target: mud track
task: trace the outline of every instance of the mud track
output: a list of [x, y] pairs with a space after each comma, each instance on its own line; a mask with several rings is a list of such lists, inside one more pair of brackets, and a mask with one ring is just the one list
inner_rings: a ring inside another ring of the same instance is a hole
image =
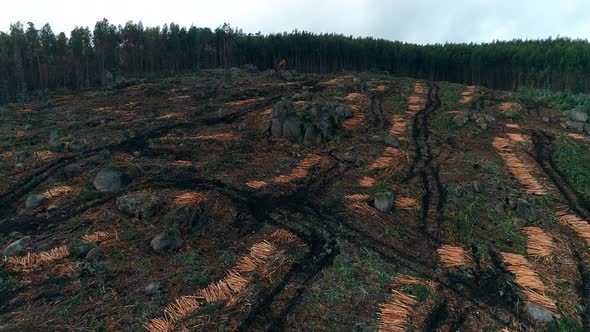
[[[441, 225], [443, 220], [444, 208], [446, 197], [446, 191], [440, 180], [439, 169], [433, 165], [433, 158], [430, 133], [430, 121], [433, 114], [440, 107], [441, 103], [438, 93], [438, 86], [434, 84], [428, 83], [428, 89], [427, 100], [425, 108], [417, 113], [414, 118], [413, 123], [412, 137], [414, 144], [414, 157], [407, 176], [404, 182], [408, 183], [417, 177], [422, 193], [420, 215], [420, 229], [427, 234], [439, 245], [441, 241]], [[432, 212], [436, 213], [434, 217], [429, 216]]]
[[[198, 125], [213, 125], [221, 123], [230, 123], [250, 112], [258, 109], [270, 106], [282, 98], [286, 91], [282, 91], [269, 97], [262, 102], [255, 105], [231, 112], [223, 114], [209, 115], [193, 118], [186, 121], [174, 123], [154, 128], [149, 128], [136, 136], [120, 142], [94, 148], [86, 151], [80, 154], [71, 155], [60, 158], [35, 170], [28, 176], [18, 182], [5, 192], [0, 194], [0, 215], [6, 215], [13, 204], [35, 189], [39, 185], [54, 175], [69, 163], [74, 162], [79, 162], [94, 156], [103, 150], [116, 151], [142, 151], [146, 149], [148, 140], [160, 137], [172, 130], [176, 129], [189, 128]], [[293, 90], [298, 90], [304, 86], [317, 84], [317, 80], [303, 82], [290, 88]], [[4, 231], [4, 221], [0, 221], [0, 225]], [[215, 103], [214, 106], [220, 106]]]
[[[553, 145], [554, 135], [548, 133], [543, 131], [533, 131], [531, 135], [533, 146], [535, 159], [552, 182], [558, 189], [570, 209], [584, 220], [590, 220], [590, 215], [589, 211], [590, 204], [583, 198], [578, 195], [571, 185], [558, 170], [553, 159]], [[580, 278], [578, 289], [581, 305], [586, 308], [590, 308], [590, 258], [588, 254], [587, 246], [582, 239], [578, 238], [573, 232], [562, 229], [562, 233], [567, 237], [569, 245], [572, 249]], [[590, 330], [590, 313], [586, 310], [580, 313], [584, 330]]]
[[554, 139], [554, 135], [541, 131], [534, 131], [532, 134], [532, 138], [534, 149], [535, 158], [545, 172], [561, 193], [571, 209], [582, 218], [586, 220], [590, 220], [590, 203], [584, 198], [578, 195], [571, 185], [558, 170], [553, 159], [553, 147], [552, 143]]

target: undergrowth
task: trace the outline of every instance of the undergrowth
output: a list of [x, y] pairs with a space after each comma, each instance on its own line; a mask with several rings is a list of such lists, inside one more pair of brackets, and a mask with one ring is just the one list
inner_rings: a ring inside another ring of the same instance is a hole
[[561, 136], [554, 142], [555, 150], [553, 157], [556, 163], [558, 170], [565, 176], [567, 180], [574, 188], [578, 192], [587, 197], [590, 195], [590, 153], [566, 136]]
[[543, 102], [561, 111], [565, 111], [573, 109], [577, 109], [582, 110], [589, 114], [590, 114], [590, 94], [571, 94], [561, 91], [554, 91], [529, 88], [521, 88], [515, 93], [515, 98], [519, 100], [533, 100], [539, 102]]

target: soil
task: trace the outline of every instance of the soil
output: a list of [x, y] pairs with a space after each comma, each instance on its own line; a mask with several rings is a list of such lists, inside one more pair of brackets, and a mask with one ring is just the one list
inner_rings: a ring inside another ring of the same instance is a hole
[[[585, 221], [590, 221], [590, 206], [553, 161], [554, 140], [565, 131], [556, 123], [545, 123], [539, 116], [558, 112], [549, 108], [527, 110], [529, 103], [518, 104], [510, 93], [471, 86], [388, 77], [363, 72], [338, 76], [307, 75], [307, 80], [287, 83], [268, 73], [242, 73], [230, 80], [212, 70], [198, 74], [165, 79], [120, 88], [94, 91], [11, 105], [10, 111], [0, 114], [1, 155], [0, 162], [0, 250], [26, 235], [32, 238], [24, 259], [8, 258], [0, 264], [0, 329], [15, 331], [165, 331], [198, 330], [279, 331], [392, 330], [382, 309], [400, 292], [415, 300], [395, 322], [405, 331], [522, 331], [555, 330], [566, 323], [581, 330], [590, 330], [590, 250], [578, 231], [559, 221], [557, 212], [565, 209]], [[353, 116], [339, 120], [338, 128], [314, 147], [269, 137], [273, 105], [283, 99], [293, 113], [315, 103], [329, 109], [347, 106]], [[544, 296], [556, 303], [552, 323], [538, 324], [526, 313], [527, 291], [502, 260], [502, 253], [522, 254], [545, 287]], [[529, 254], [526, 234], [512, 222], [522, 217], [513, 205], [523, 199], [536, 213], [525, 225], [538, 227], [552, 239], [550, 254], [542, 258]], [[159, 198], [156, 215], [139, 219], [116, 208], [117, 197], [141, 191]], [[499, 138], [510, 145], [510, 152], [544, 189], [543, 195], [531, 193], [493, 144]], [[125, 174], [121, 191], [101, 194], [92, 183], [102, 168]], [[162, 233], [178, 238], [182, 246], [174, 252], [160, 253], [152, 250], [151, 239]], [[444, 265], [437, 250], [443, 246], [464, 248], [456, 266]], [[373, 199], [391, 193], [395, 208], [384, 213], [375, 208]], [[49, 201], [34, 210], [24, 208], [28, 195], [45, 193]], [[527, 114], [520, 120], [505, 117], [506, 104]], [[80, 164], [80, 176], [66, 177], [63, 167]], [[308, 90], [312, 100], [292, 102], [291, 96]], [[470, 119], [465, 126], [455, 126], [453, 117], [465, 113]], [[400, 146], [387, 146], [385, 136], [395, 134]], [[85, 244], [97, 249], [92, 256], [79, 254]], [[51, 249], [66, 246], [69, 255], [50, 254]], [[159, 282], [160, 289], [148, 294], [144, 287]], [[214, 300], [205, 290], [222, 287]], [[18, 151], [28, 152], [24, 162], [15, 160]], [[403, 276], [413, 276], [413, 282], [399, 286]], [[74, 142], [82, 144], [82, 150], [73, 152]], [[588, 139], [577, 142], [588, 150]]]

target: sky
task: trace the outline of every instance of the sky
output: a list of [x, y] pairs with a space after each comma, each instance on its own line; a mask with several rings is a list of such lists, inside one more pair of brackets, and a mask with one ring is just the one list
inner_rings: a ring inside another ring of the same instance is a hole
[[587, 18], [590, 11], [590, 1], [586, 0], [349, 0], [293, 0], [289, 1], [267, 0], [96, 0], [25, 0], [15, 1], [3, 0], [0, 6], [0, 31], [8, 31], [11, 23], [18, 21], [23, 23], [32, 22], [39, 28], [49, 22], [55, 33], [63, 31], [67, 34], [76, 26], [88, 26], [92, 29], [96, 21], [106, 18], [114, 25], [123, 25], [130, 20], [143, 22], [144, 26], [155, 26], [173, 22], [182, 26], [217, 27], [225, 22], [246, 32], [261, 33], [291, 32], [295, 29], [316, 32], [332, 32], [356, 36], [367, 36], [422, 44], [452, 42], [489, 42], [494, 40], [531, 39], [561, 36], [586, 39], [590, 36], [590, 22]]

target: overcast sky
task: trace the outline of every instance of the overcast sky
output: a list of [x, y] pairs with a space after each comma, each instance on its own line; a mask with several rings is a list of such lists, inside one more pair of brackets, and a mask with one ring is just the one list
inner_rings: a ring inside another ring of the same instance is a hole
[[519, 38], [542, 38], [558, 35], [586, 39], [590, 36], [590, 0], [388, 0], [293, 0], [289, 1], [267, 0], [95, 0], [3, 0], [0, 6], [0, 30], [7, 31], [11, 23], [18, 21], [35, 23], [38, 28], [49, 21], [55, 33], [65, 31], [68, 36], [74, 26], [88, 26], [92, 29], [97, 21], [105, 17], [113, 24], [118, 25], [130, 20], [143, 22], [145, 26], [154, 26], [174, 22], [183, 26], [216, 27], [227, 22], [248, 32], [258, 32], [267, 33], [289, 31], [296, 29], [317, 32], [333, 32], [357, 36], [369, 36], [418, 43], [455, 42], [481, 42]]

